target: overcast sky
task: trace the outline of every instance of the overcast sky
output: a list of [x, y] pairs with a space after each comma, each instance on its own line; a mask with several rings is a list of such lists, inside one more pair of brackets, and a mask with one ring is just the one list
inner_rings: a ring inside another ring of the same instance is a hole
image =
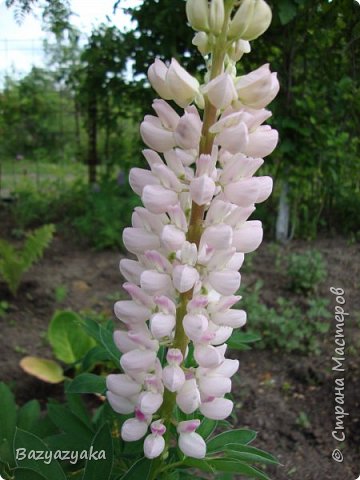
[[[44, 66], [44, 59], [42, 43], [46, 35], [41, 29], [41, 10], [35, 9], [33, 13], [26, 16], [22, 24], [18, 25], [14, 18], [14, 8], [7, 9], [5, 5], [5, 0], [0, 0], [0, 80], [3, 79], [5, 74], [13, 72], [18, 76], [22, 76], [31, 70], [32, 65], [40, 66]], [[112, 22], [118, 26], [122, 30], [131, 28], [131, 23], [129, 17], [125, 15], [122, 9], [118, 8], [116, 15], [111, 14], [115, 0], [71, 0], [72, 11], [76, 14], [72, 17], [72, 23], [77, 27], [85, 34], [90, 34], [93, 25], [95, 26], [106, 20], [106, 16], [109, 16]], [[120, 3], [122, 7], [135, 6], [142, 2], [139, 0], [124, 0]]]

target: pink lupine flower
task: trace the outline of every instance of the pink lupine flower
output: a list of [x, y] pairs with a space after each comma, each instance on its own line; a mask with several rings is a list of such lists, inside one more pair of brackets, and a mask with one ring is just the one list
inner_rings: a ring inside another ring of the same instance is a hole
[[203, 86], [173, 58], [169, 66], [157, 59], [148, 71], [149, 82], [161, 98], [154, 100], [152, 106], [156, 115], [146, 115], [140, 127], [141, 138], [148, 147], [142, 152], [149, 168], [132, 168], [128, 180], [134, 192], [141, 197], [143, 206], [134, 208], [130, 226], [123, 231], [124, 246], [137, 258], [120, 260], [120, 271], [125, 279], [124, 289], [132, 299], [116, 302], [114, 310], [121, 327], [114, 332], [114, 342], [122, 354], [120, 364], [124, 373], [107, 375], [107, 399], [114, 410], [120, 414], [135, 416], [122, 423], [121, 436], [126, 441], [135, 441], [144, 437], [144, 454], [149, 460], [167, 454], [168, 440], [164, 434], [172, 421], [177, 427], [179, 448], [187, 456], [202, 458], [207, 454], [205, 440], [195, 432], [201, 421], [197, 419], [177, 423], [174, 413], [176, 407], [184, 414], [200, 414], [213, 420], [223, 420], [231, 414], [234, 402], [225, 397], [231, 390], [231, 378], [239, 368], [239, 361], [226, 359], [227, 342], [236, 328], [241, 328], [247, 321], [246, 313], [235, 305], [242, 299], [237, 293], [241, 280], [240, 270], [246, 254], [256, 249], [262, 241], [263, 231], [261, 221], [249, 219], [258, 204], [265, 201], [272, 192], [273, 185], [271, 177], [255, 175], [278, 142], [278, 132], [264, 123], [272, 114], [265, 108], [277, 94], [279, 87], [276, 73], [271, 73], [268, 63], [248, 74], [236, 78], [236, 61], [251, 50], [249, 41], [263, 33], [269, 25], [272, 13], [264, 0], [243, 0], [238, 10], [232, 14], [224, 8], [224, 0], [187, 0], [186, 8], [189, 22], [197, 31], [194, 41], [201, 53], [209, 55], [207, 80]]

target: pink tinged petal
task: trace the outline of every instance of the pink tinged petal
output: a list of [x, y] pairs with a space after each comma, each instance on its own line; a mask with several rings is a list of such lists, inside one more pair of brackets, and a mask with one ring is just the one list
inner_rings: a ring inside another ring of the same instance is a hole
[[166, 76], [168, 69], [164, 63], [160, 59], [155, 59], [155, 62], [149, 67], [148, 72], [148, 78], [154, 90], [163, 98], [167, 100], [171, 99], [172, 95], [169, 87], [166, 81]]
[[162, 377], [164, 385], [170, 392], [176, 392], [180, 390], [183, 386], [185, 382], [185, 374], [181, 367], [177, 365], [169, 365], [163, 368]]
[[227, 216], [231, 213], [233, 207], [232, 207], [231, 203], [220, 200], [213, 200], [206, 215], [205, 221], [205, 225], [210, 225], [215, 224], [222, 223]]
[[151, 317], [150, 322], [150, 329], [152, 334], [155, 338], [160, 340], [165, 337], [170, 337], [175, 327], [175, 318], [173, 315], [162, 313], [156, 313]]
[[231, 336], [233, 332], [233, 328], [225, 326], [221, 326], [216, 329], [214, 338], [210, 341], [210, 344], [214, 346], [220, 345], [227, 341]]
[[148, 149], [144, 149], [142, 152], [146, 160], [150, 167], [151, 168], [155, 165], [160, 164], [160, 165], [164, 163], [158, 153], [153, 150]]
[[230, 379], [226, 377], [222, 377], [218, 375], [214, 376], [213, 374], [208, 376], [204, 376], [199, 379], [199, 387], [201, 392], [205, 395], [212, 397], [221, 397], [227, 393], [231, 392], [231, 388], [232, 384]]
[[243, 177], [251, 177], [260, 167], [264, 162], [264, 160], [260, 158], [254, 159], [250, 157], [246, 157], [242, 154], [238, 154], [233, 157], [233, 159], [227, 162], [221, 174], [220, 181], [223, 185], [234, 182], [238, 180]]
[[190, 187], [190, 191], [191, 197], [194, 202], [199, 205], [204, 205], [210, 203], [214, 195], [216, 188], [215, 183], [213, 179], [206, 175], [202, 175], [191, 180]]
[[106, 395], [109, 402], [113, 410], [118, 413], [123, 414], [129, 414], [133, 412], [135, 407], [134, 403], [127, 398], [117, 395], [111, 391], [107, 391]]
[[211, 304], [211, 308], [210, 309], [211, 313], [218, 312], [222, 312], [230, 308], [234, 305], [241, 300], [242, 297], [238, 295], [230, 295], [232, 296], [223, 297], [215, 304]]
[[246, 121], [247, 125], [250, 132], [254, 131], [257, 128], [265, 121], [272, 116], [272, 112], [271, 111], [264, 109], [260, 109], [262, 110], [251, 110], [251, 117]]
[[163, 437], [159, 435], [155, 434], [150, 434], [145, 438], [144, 443], [144, 453], [145, 457], [149, 459], [153, 459], [159, 457], [163, 451], [165, 447], [165, 441]]
[[166, 75], [166, 82], [168, 86], [173, 99], [181, 107], [185, 107], [191, 103], [194, 99], [199, 89], [199, 82], [193, 77], [174, 59], [172, 59], [171, 63]]
[[160, 238], [161, 242], [165, 248], [169, 251], [175, 251], [180, 250], [182, 246], [186, 240], [186, 237], [184, 232], [173, 225], [166, 225], [163, 229]]
[[250, 133], [249, 137], [249, 141], [247, 145], [243, 150], [243, 154], [253, 157], [261, 157], [263, 158], [271, 154], [275, 148], [278, 142], [278, 132], [270, 127], [268, 126], [259, 126], [254, 132]]
[[165, 426], [162, 422], [162, 420], [157, 420], [152, 423], [150, 428], [152, 433], [154, 434], [163, 436], [167, 430]]
[[177, 193], [181, 192], [182, 188], [182, 184], [172, 170], [168, 166], [164, 165], [155, 165], [152, 170], [154, 174], [160, 181], [163, 186], [168, 189], [176, 191]]
[[233, 233], [232, 229], [229, 225], [223, 224], [219, 224], [215, 226], [211, 226], [205, 229], [202, 235], [200, 244], [204, 243], [216, 249], [226, 249], [231, 247], [232, 243], [232, 237]]
[[224, 72], [223, 74], [215, 78], [208, 83], [202, 90], [203, 93], [206, 94], [211, 104], [215, 106], [218, 109], [224, 109], [228, 107], [238, 96], [235, 88], [233, 79], [230, 74]]
[[121, 428], [121, 436], [123, 440], [128, 442], [140, 440], [147, 433], [148, 427], [147, 423], [136, 418], [131, 418], [126, 420], [123, 424]]
[[157, 234], [161, 233], [163, 226], [168, 223], [168, 219], [165, 213], [160, 215], [152, 213], [143, 207], [136, 207], [135, 210], [136, 214], [140, 217], [143, 225], [142, 225], [145, 229]]
[[154, 303], [161, 309], [163, 313], [169, 313], [175, 315], [176, 311], [176, 306], [174, 302], [167, 297], [165, 296], [159, 295], [161, 296], [155, 296], [154, 299]]
[[187, 311], [189, 314], [195, 312], [193, 311], [202, 310], [208, 305], [208, 298], [205, 296], [196, 296], [198, 297], [194, 297], [189, 301], [187, 305]]
[[191, 433], [195, 431], [200, 425], [200, 423], [201, 423], [199, 419], [192, 419], [194, 420], [190, 420], [179, 422], [179, 423], [177, 427], [177, 431], [179, 434], [184, 433]]
[[217, 154], [214, 159], [211, 155], [205, 154], [201, 154], [197, 162], [196, 174], [198, 177], [202, 175], [205, 175], [212, 176], [214, 171], [217, 159]]
[[183, 149], [176, 148], [175, 151], [177, 155], [180, 159], [182, 163], [185, 167], [189, 167], [190, 166], [194, 163], [197, 158], [197, 155], [196, 150], [187, 151], [181, 150]]
[[137, 261], [128, 259], [122, 259], [119, 265], [120, 271], [124, 278], [130, 282], [135, 284], [138, 285], [140, 284], [140, 277], [144, 269]]
[[159, 185], [148, 185], [143, 189], [142, 200], [145, 207], [151, 212], [157, 214], [165, 213], [170, 205], [174, 205], [178, 203], [178, 195], [173, 191], [165, 188]]
[[246, 178], [242, 179], [237, 182], [226, 185], [224, 189], [224, 192], [227, 198], [233, 203], [241, 207], [248, 207], [253, 204], [254, 204], [259, 195], [260, 191], [260, 184], [257, 178], [251, 177], [253, 178]]
[[115, 345], [121, 353], [126, 353], [137, 348], [138, 348], [138, 344], [134, 342], [129, 338], [128, 333], [128, 332], [120, 330], [116, 330], [118, 331], [115, 331], [113, 336]]
[[122, 301], [117, 301], [114, 306], [114, 310], [116, 317], [125, 323], [142, 323], [150, 318], [151, 311], [147, 308], [131, 300], [126, 300]]
[[[160, 246], [160, 241], [158, 236], [141, 228], [133, 228], [129, 227], [124, 229], [123, 234], [123, 238], [124, 244], [128, 251], [132, 252], [130, 253], [140, 254], [147, 250], [158, 249]], [[149, 188], [148, 186], [144, 188]]]
[[240, 286], [241, 278], [240, 273], [229, 269], [225, 269], [223, 270], [210, 272], [208, 279], [210, 284], [216, 291], [222, 295], [232, 295], [238, 290]]
[[[232, 127], [226, 129], [220, 133], [215, 137], [215, 144], [219, 145], [232, 154], [236, 154], [240, 152], [245, 153], [249, 140], [249, 136], [248, 129], [245, 123], [241, 122], [239, 125]], [[248, 154], [251, 156], [261, 156], [259, 155], [252, 155]]]
[[194, 353], [194, 357], [199, 366], [207, 368], [213, 368], [218, 366], [224, 359], [224, 355], [223, 355], [221, 347], [215, 347], [211, 345], [205, 345], [199, 344], [195, 346]]
[[151, 171], [139, 168], [131, 168], [129, 176], [129, 182], [131, 187], [133, 191], [139, 195], [141, 195], [144, 187], [150, 184], [160, 184], [159, 180], [155, 177]]
[[172, 272], [172, 266], [168, 259], [156, 250], [147, 250], [144, 255], [146, 259], [150, 262], [151, 266], [163, 273], [168, 273], [168, 274]]
[[152, 298], [144, 292], [142, 291], [140, 287], [134, 284], [126, 282], [123, 285], [124, 290], [131, 296], [133, 300], [139, 303], [143, 306], [149, 309], [151, 309], [154, 307], [154, 303]]
[[243, 264], [244, 260], [244, 254], [241, 252], [236, 252], [232, 257], [230, 261], [226, 264], [226, 268], [237, 271], [240, 269]]
[[261, 109], [267, 106], [275, 97], [279, 90], [279, 84], [276, 73], [270, 73], [269, 64], [266, 64], [245, 76], [239, 78], [236, 84], [236, 87], [239, 98], [242, 103], [254, 109]]
[[198, 115], [199, 114], [190, 113], [185, 111], [185, 114], [181, 117], [179, 122], [174, 133], [174, 137], [177, 145], [185, 150], [188, 149], [198, 148], [199, 143], [201, 135], [202, 123]]
[[234, 231], [233, 241], [233, 245], [236, 249], [236, 250], [244, 253], [248, 253], [253, 251], [257, 249], [261, 243], [263, 238], [263, 231], [261, 222], [256, 220], [245, 222], [240, 228]]
[[124, 371], [129, 374], [135, 373], [139, 373], [151, 370], [154, 366], [156, 358], [156, 352], [149, 350], [136, 349], [126, 353], [122, 356], [120, 360], [120, 364]]
[[132, 330], [128, 332], [128, 335], [129, 339], [136, 343], [138, 347], [141, 346], [147, 349], [155, 351], [158, 351], [159, 347], [159, 343], [155, 340], [150, 337], [150, 333], [148, 329], [145, 325], [146, 331], [136, 331]]
[[234, 228], [239, 226], [245, 222], [248, 218], [255, 210], [255, 206], [252, 205], [248, 207], [236, 207], [232, 212], [225, 220], [225, 222]]
[[187, 220], [184, 212], [181, 208], [180, 205], [176, 205], [169, 207], [168, 212], [171, 221], [176, 227], [185, 232], [187, 231], [188, 227]]
[[170, 130], [174, 130], [178, 124], [180, 117], [172, 107], [168, 103], [161, 99], [154, 99], [152, 106], [159, 118], [161, 122], [166, 128]]
[[181, 293], [187, 292], [187, 291], [191, 290], [199, 278], [199, 274], [197, 270], [191, 266], [185, 265], [179, 265], [174, 267], [173, 274], [172, 279], [173, 277], [173, 283], [175, 288]]
[[183, 319], [183, 326], [186, 334], [192, 341], [196, 342], [200, 341], [203, 335], [208, 328], [208, 318], [201, 314], [195, 315], [186, 314]]
[[259, 192], [258, 196], [256, 200], [256, 203], [261, 203], [265, 201], [270, 195], [272, 193], [273, 185], [273, 181], [271, 177], [265, 176], [261, 176], [263, 177], [257, 177], [257, 179], [259, 183]]
[[196, 380], [194, 379], [186, 380], [183, 386], [179, 391], [176, 396], [176, 402], [179, 407], [184, 413], [189, 414], [194, 412], [199, 406], [201, 402], [200, 397], [200, 393], [197, 387]]
[[187, 241], [185, 241], [182, 246], [179, 259], [180, 258], [181, 262], [189, 265], [193, 266], [196, 264], [197, 258], [197, 248], [195, 243], [191, 243]]
[[195, 432], [190, 433], [180, 433], [178, 443], [179, 448], [186, 456], [200, 459], [205, 457], [206, 453], [206, 444], [204, 440], [200, 435]]
[[219, 325], [228, 326], [234, 328], [240, 328], [244, 326], [246, 322], [247, 316], [245, 311], [236, 309], [231, 309], [224, 312], [220, 312], [212, 316], [212, 320], [215, 324]]
[[215, 375], [218, 375], [225, 376], [229, 378], [231, 377], [238, 371], [239, 367], [239, 361], [237, 360], [229, 359], [225, 359], [224, 362], [211, 372]]
[[167, 353], [167, 355], [166, 357], [169, 364], [175, 365], [179, 365], [182, 363], [183, 359], [183, 355], [180, 349], [174, 348], [170, 348]]
[[205, 417], [216, 420], [222, 420], [226, 418], [231, 414], [233, 407], [233, 403], [231, 400], [224, 398], [216, 398], [209, 402], [203, 402], [200, 406], [200, 411]]
[[120, 396], [129, 397], [140, 393], [142, 386], [137, 383], [126, 374], [111, 374], [107, 376], [106, 381], [107, 389]]
[[169, 150], [171, 151], [164, 152], [165, 161], [168, 166], [174, 173], [177, 177], [184, 176], [185, 176], [185, 171], [184, 166], [176, 150]]
[[150, 122], [147, 115], [144, 120], [140, 126], [140, 133], [144, 143], [154, 150], [162, 153], [173, 148], [176, 144], [174, 136], [172, 132], [167, 130], [160, 125], [157, 125], [151, 121]]
[[141, 275], [140, 281], [141, 287], [144, 291], [150, 295], [160, 295], [167, 292], [171, 291], [172, 287], [171, 277], [169, 275], [152, 270], [145, 270]]
[[162, 394], [158, 393], [154, 393], [149, 391], [150, 392], [144, 392], [140, 394], [137, 405], [141, 412], [145, 414], [151, 415], [155, 413], [159, 409], [163, 402], [163, 398]]

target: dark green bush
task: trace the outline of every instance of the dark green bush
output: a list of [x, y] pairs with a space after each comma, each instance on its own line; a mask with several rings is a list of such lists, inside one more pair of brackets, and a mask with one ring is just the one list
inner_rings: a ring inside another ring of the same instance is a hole
[[289, 255], [288, 261], [287, 274], [290, 280], [290, 287], [294, 292], [301, 293], [308, 293], [316, 290], [320, 283], [324, 281], [327, 273], [325, 260], [320, 252], [315, 250], [309, 250], [303, 253], [293, 253]]

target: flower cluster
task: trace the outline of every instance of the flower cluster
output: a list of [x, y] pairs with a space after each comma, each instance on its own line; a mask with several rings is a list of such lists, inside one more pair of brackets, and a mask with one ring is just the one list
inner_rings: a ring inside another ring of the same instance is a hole
[[[124, 288], [132, 299], [115, 303], [115, 314], [125, 327], [114, 333], [115, 342], [122, 355], [120, 362], [124, 373], [109, 375], [107, 379], [107, 398], [114, 410], [121, 414], [135, 414], [124, 422], [120, 433], [125, 441], [135, 441], [145, 436], [144, 451], [148, 458], [158, 457], [166, 447], [164, 436], [171, 420], [168, 416], [176, 405], [186, 415], [198, 411], [207, 418], [220, 420], [230, 416], [234, 403], [226, 396], [231, 390], [231, 378], [238, 369], [239, 361], [225, 358], [227, 341], [235, 328], [242, 327], [246, 321], [246, 312], [233, 307], [241, 298], [236, 295], [241, 279], [239, 271], [246, 253], [254, 251], [262, 241], [262, 226], [260, 221], [247, 219], [255, 209], [255, 204], [266, 200], [272, 191], [272, 178], [254, 175], [266, 157], [274, 150], [278, 140], [277, 131], [263, 124], [272, 114], [265, 108], [277, 94], [279, 87], [276, 74], [271, 73], [267, 64], [244, 76], [236, 76], [234, 53], [239, 43], [254, 39], [268, 27], [271, 17], [270, 9], [263, 0], [245, 0], [232, 18], [221, 0], [187, 0], [187, 13], [190, 24], [199, 31], [195, 37], [195, 43], [199, 43], [199, 33], [206, 35], [205, 56], [217, 37], [223, 46], [220, 69], [215, 72], [216, 54], [212, 53], [212, 68], [203, 86], [173, 59], [168, 67], [158, 58], [148, 71], [149, 82], [161, 98], [153, 102], [154, 115], [146, 115], [140, 129], [143, 140], [148, 147], [143, 153], [150, 169], [132, 168], [129, 180], [132, 188], [141, 198], [144, 207], [134, 208], [132, 227], [124, 229], [123, 240], [128, 251], [135, 255], [136, 259], [121, 259], [120, 270], [126, 281]], [[200, 423], [199, 419], [177, 423], [178, 445], [185, 455], [202, 459], [206, 453], [205, 441], [195, 431]], [[158, 353], [163, 346], [166, 350], [166, 361], [161, 362]], [[180, 113], [166, 101], [173, 101], [184, 110]], [[192, 343], [191, 355], [187, 346]]]

